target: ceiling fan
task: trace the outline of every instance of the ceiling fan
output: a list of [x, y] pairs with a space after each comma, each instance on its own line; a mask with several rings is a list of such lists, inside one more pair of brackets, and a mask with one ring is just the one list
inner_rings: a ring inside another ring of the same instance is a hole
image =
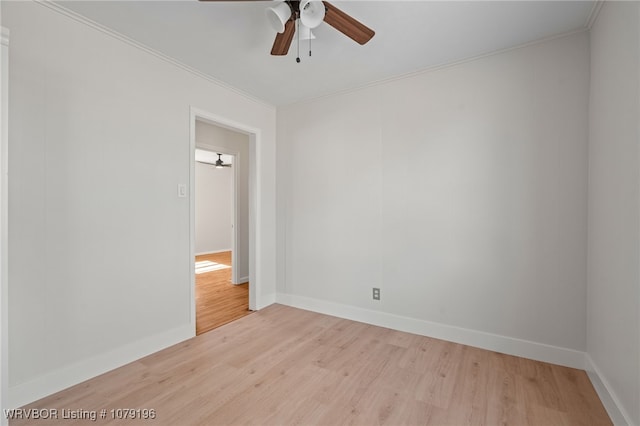
[[204, 164], [215, 166], [216, 168], [231, 167], [232, 167], [232, 164], [225, 164], [221, 158], [222, 154], [218, 153], [215, 154], [218, 155], [218, 160], [214, 163], [209, 162], [200, 160], [195, 160], [198, 162]]
[[[297, 22], [299, 38], [307, 39], [315, 38], [310, 30], [325, 22], [351, 39], [362, 45], [368, 42], [375, 34], [373, 30], [328, 2], [320, 0], [284, 0], [276, 1], [276, 5], [269, 7], [266, 11], [272, 25], [277, 32], [270, 55], [282, 56], [287, 54], [294, 37]], [[236, 1], [264, 1], [262, 0], [232, 0]], [[203, 1], [230, 1], [228, 0], [199, 0]], [[296, 62], [301, 62], [299, 57]]]

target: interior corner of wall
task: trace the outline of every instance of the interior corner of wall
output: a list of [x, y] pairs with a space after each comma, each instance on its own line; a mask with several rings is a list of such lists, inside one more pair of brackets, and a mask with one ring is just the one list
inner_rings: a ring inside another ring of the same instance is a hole
[[613, 423], [617, 425], [638, 426], [631, 419], [631, 417], [622, 405], [619, 399], [613, 390], [607, 379], [603, 374], [588, 352], [585, 355], [585, 370], [597, 394], [600, 398]]

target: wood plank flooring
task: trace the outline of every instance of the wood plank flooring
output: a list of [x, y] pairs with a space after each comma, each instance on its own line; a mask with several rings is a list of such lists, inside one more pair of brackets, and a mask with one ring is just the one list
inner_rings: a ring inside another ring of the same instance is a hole
[[[98, 420], [97, 424], [178, 425], [378, 425], [611, 425], [610, 421], [585, 372], [319, 314], [280, 305], [273, 305], [260, 311], [29, 405], [28, 408], [107, 410], [106, 418]], [[155, 420], [112, 420], [110, 410], [119, 408], [154, 409]], [[96, 424], [90, 421], [59, 420], [45, 422], [54, 425]], [[11, 426], [20, 426], [34, 423], [13, 420]]]
[[231, 251], [220, 253], [196, 256], [196, 334], [198, 335], [240, 318], [251, 313], [248, 304], [248, 283], [236, 285], [231, 284]]

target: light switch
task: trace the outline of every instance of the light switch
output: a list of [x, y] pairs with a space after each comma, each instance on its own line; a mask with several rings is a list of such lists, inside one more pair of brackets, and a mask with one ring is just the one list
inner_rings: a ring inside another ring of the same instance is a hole
[[186, 184], [178, 184], [178, 197], [183, 198], [187, 196]]

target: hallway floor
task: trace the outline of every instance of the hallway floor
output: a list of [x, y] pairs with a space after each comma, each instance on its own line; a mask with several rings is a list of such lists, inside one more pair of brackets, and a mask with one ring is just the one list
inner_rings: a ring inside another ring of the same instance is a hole
[[195, 269], [196, 275], [196, 336], [252, 313], [248, 306], [248, 295], [249, 283], [235, 285], [231, 283], [232, 260], [230, 251], [212, 254], [196, 256], [196, 265]]

